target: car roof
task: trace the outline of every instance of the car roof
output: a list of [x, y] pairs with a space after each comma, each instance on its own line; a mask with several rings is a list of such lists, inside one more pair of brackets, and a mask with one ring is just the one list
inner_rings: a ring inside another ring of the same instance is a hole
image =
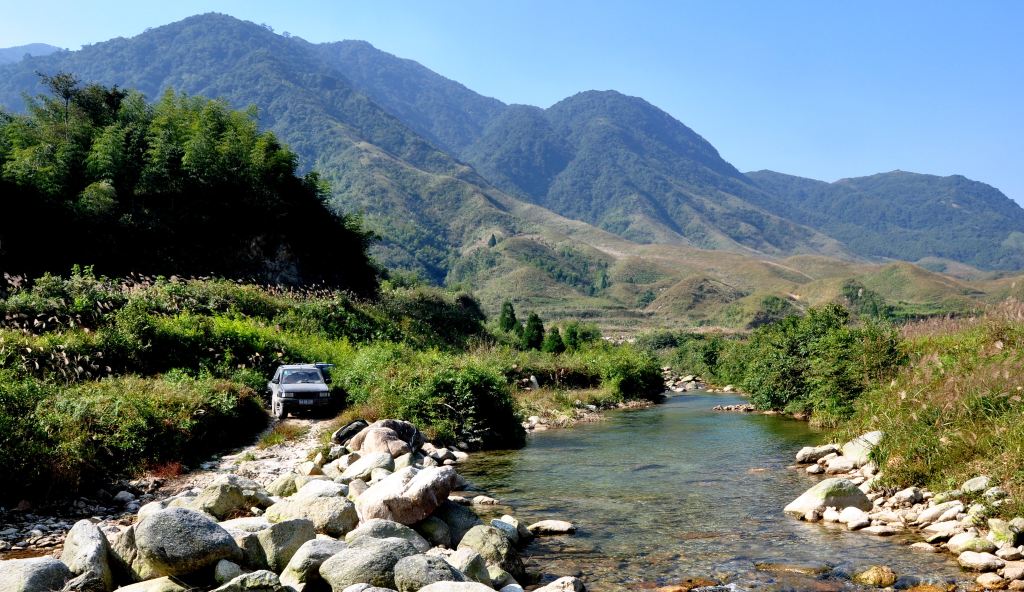
[[287, 365], [282, 365], [278, 368], [284, 370], [293, 369], [320, 369], [316, 365], [312, 364], [291, 364]]

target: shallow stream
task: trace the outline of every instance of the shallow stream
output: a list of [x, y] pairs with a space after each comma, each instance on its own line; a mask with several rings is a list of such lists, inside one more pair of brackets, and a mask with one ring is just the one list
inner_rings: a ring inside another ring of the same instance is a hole
[[[780, 417], [711, 411], [714, 405], [747, 402], [732, 395], [688, 394], [647, 409], [609, 413], [605, 421], [533, 434], [524, 450], [474, 454], [460, 469], [470, 480], [515, 509], [515, 515], [529, 522], [549, 518], [570, 520], [580, 529], [574, 536], [539, 538], [523, 552], [529, 566], [546, 574], [582, 576], [591, 591], [631, 590], [676, 584], [694, 576], [729, 582], [744, 590], [838, 590], [854, 588], [839, 574], [872, 564], [889, 565], [898, 575], [935, 583], [966, 579], [949, 555], [925, 553], [907, 548], [910, 538], [882, 538], [845, 531], [844, 527], [805, 523], [782, 515], [783, 507], [820, 479], [790, 468], [797, 449], [823, 439], [805, 423]], [[829, 567], [829, 576], [792, 573], [787, 565], [804, 570]]]

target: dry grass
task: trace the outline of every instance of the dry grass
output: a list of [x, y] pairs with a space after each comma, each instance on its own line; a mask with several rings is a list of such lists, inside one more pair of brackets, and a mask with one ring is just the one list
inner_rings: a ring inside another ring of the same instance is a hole
[[308, 426], [291, 423], [279, 423], [260, 439], [257, 445], [258, 448], [265, 449], [273, 446], [295, 441], [302, 438], [308, 433], [310, 428]]

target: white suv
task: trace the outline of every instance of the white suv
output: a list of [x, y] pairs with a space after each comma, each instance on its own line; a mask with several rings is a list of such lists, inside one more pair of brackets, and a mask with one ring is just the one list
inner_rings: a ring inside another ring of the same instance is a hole
[[267, 386], [271, 396], [271, 409], [274, 416], [279, 419], [283, 419], [291, 412], [302, 410], [328, 410], [333, 403], [329, 387], [330, 381], [328, 370], [334, 365], [320, 363], [316, 364], [280, 365]]

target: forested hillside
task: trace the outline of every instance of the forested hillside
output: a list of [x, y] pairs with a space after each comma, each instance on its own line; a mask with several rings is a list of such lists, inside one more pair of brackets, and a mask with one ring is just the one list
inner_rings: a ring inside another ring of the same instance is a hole
[[75, 264], [92, 265], [107, 274], [219, 275], [288, 283], [324, 282], [368, 294], [376, 289], [377, 270], [365, 254], [370, 238], [353, 219], [338, 216], [326, 206], [326, 191], [316, 175], [295, 176], [297, 157], [270, 133], [259, 131], [254, 112], [233, 112], [222, 102], [168, 92], [153, 105], [137, 92], [92, 84], [83, 86], [70, 74], [42, 78], [50, 93], [28, 101], [29, 115], [0, 118], [0, 206], [5, 214], [0, 222], [0, 268], [11, 274], [64, 273]]
[[943, 177], [898, 171], [828, 183], [769, 171], [747, 173], [765, 191], [759, 204], [776, 214], [812, 227], [838, 239], [858, 254], [914, 261], [930, 257], [950, 259], [983, 268], [1016, 270], [1024, 268], [1024, 209], [991, 186], [956, 175]]

